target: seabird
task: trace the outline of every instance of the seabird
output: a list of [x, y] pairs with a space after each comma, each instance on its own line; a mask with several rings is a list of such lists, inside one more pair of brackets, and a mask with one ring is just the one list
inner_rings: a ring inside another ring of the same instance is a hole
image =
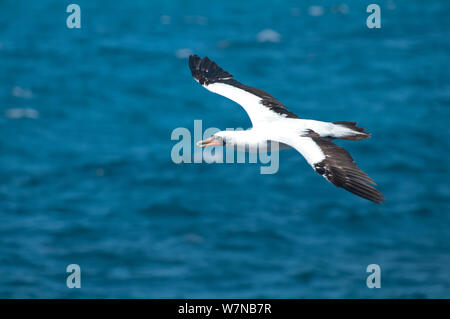
[[344, 189], [356, 195], [379, 204], [384, 201], [383, 195], [371, 185], [376, 185], [368, 175], [358, 168], [350, 154], [343, 148], [333, 143], [332, 139], [361, 140], [368, 138], [370, 134], [353, 122], [346, 121], [330, 122], [302, 119], [290, 111], [281, 103], [265, 91], [245, 85], [235, 80], [231, 74], [221, 68], [207, 57], [202, 58], [192, 54], [189, 58], [189, 65], [193, 78], [205, 88], [210, 91], [223, 96], [241, 105], [248, 115], [252, 123], [252, 128], [244, 131], [220, 131], [209, 138], [197, 143], [199, 147], [214, 146], [222, 146], [249, 151], [265, 149], [270, 142], [278, 142], [281, 148], [294, 148], [301, 154], [317, 173], [336, 186]]

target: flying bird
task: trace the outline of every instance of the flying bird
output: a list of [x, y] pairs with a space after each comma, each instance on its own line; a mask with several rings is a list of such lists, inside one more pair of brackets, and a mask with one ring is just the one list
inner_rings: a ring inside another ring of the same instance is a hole
[[192, 54], [189, 58], [189, 65], [193, 78], [205, 88], [212, 92], [223, 96], [241, 105], [248, 115], [252, 123], [252, 128], [242, 131], [220, 131], [209, 138], [197, 143], [199, 147], [214, 146], [223, 146], [248, 151], [266, 149], [270, 142], [276, 142], [282, 148], [294, 148], [302, 155], [313, 169], [331, 183], [361, 197], [376, 203], [384, 202], [384, 196], [374, 187], [375, 183], [368, 175], [358, 168], [350, 154], [343, 148], [333, 143], [332, 139], [359, 140], [367, 139], [371, 135], [354, 122], [344, 121], [330, 122], [302, 119], [290, 111], [281, 103], [265, 91], [245, 85], [235, 80], [231, 74], [221, 68], [207, 57], [202, 58]]

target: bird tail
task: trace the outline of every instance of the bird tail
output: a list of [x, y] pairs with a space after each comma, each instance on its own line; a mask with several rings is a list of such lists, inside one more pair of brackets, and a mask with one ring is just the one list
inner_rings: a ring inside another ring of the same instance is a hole
[[366, 132], [364, 128], [358, 127], [356, 122], [344, 121], [338, 121], [332, 123], [339, 127], [337, 134], [335, 134], [334, 138], [344, 139], [349, 140], [362, 140], [368, 138], [371, 134], [367, 132]]

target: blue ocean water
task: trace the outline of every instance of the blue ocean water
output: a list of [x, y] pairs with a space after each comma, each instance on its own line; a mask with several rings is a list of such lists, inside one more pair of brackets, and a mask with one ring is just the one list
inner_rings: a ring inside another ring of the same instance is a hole
[[[81, 29], [66, 28], [68, 1], [0, 1], [0, 298], [450, 298], [450, 191], [449, 178], [450, 36], [449, 1], [380, 1], [382, 28], [373, 30], [366, 27], [368, 1], [189, 1], [77, 1], [81, 8]], [[387, 200], [382, 206], [371, 203], [324, 182], [293, 149], [281, 152], [278, 174], [260, 175], [260, 164], [173, 164], [171, 132], [178, 127], [193, 129], [194, 120], [203, 119], [203, 127], [234, 128], [251, 126], [243, 110], [232, 102], [203, 90], [190, 76], [186, 57], [191, 53], [209, 56], [243, 83], [266, 90], [301, 117], [328, 121], [353, 120], [373, 134], [369, 140], [338, 142], [352, 154], [359, 166], [374, 178]], [[69, 289], [66, 285], [66, 266], [73, 263], [81, 266], [82, 289]], [[375, 263], [381, 266], [381, 289], [368, 289], [366, 266]]]

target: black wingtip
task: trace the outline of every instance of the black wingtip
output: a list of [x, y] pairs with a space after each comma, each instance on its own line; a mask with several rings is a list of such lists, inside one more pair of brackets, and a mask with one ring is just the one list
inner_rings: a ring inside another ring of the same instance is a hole
[[194, 76], [197, 70], [198, 70], [198, 66], [200, 65], [201, 59], [198, 55], [190, 55], [189, 58], [189, 67], [191, 71], [193, 77]]
[[319, 136], [316, 132], [309, 130], [306, 134], [302, 135], [312, 138], [326, 155], [325, 159], [313, 165], [314, 170], [336, 186], [344, 189], [356, 195], [378, 204], [380, 204], [385, 201], [383, 194], [374, 187], [375, 183], [366, 173], [359, 169], [351, 156], [346, 150], [330, 141]]
[[367, 184], [360, 182], [350, 182], [337, 187], [340, 187], [351, 193], [360, 197], [364, 199], [368, 200], [377, 204], [381, 204], [385, 202], [385, 198], [384, 198], [383, 194], [373, 187]]
[[221, 80], [228, 79], [232, 78], [232, 75], [221, 68], [214, 62], [212, 61], [206, 56], [202, 59], [198, 55], [194, 54], [189, 56], [189, 67], [191, 71], [192, 76], [201, 84], [208, 84], [216, 82]]

